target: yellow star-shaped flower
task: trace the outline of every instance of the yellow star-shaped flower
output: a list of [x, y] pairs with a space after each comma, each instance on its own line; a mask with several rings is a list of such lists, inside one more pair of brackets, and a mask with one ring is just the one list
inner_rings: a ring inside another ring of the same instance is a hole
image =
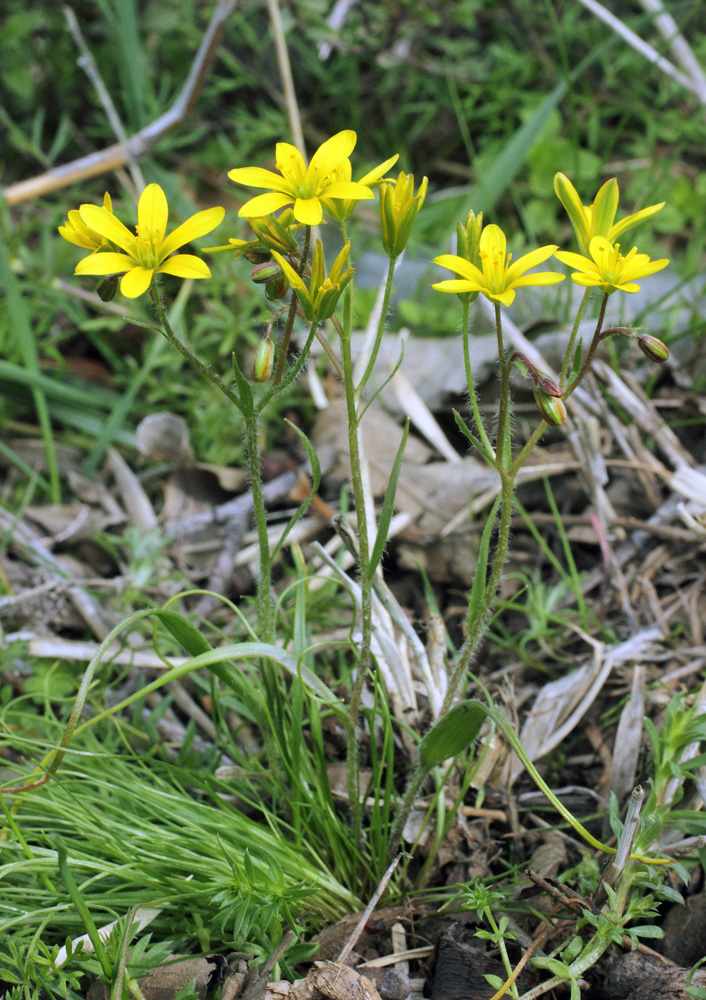
[[121, 293], [129, 298], [136, 298], [148, 289], [155, 274], [163, 273], [185, 278], [210, 278], [210, 270], [204, 261], [191, 254], [170, 255], [185, 244], [212, 231], [224, 219], [225, 209], [218, 207], [196, 213], [167, 236], [168, 206], [166, 197], [160, 186], [154, 183], [147, 186], [140, 197], [138, 205], [138, 221], [135, 235], [104, 207], [86, 204], [79, 209], [82, 222], [106, 241], [124, 252], [107, 251], [95, 253], [78, 262], [74, 273], [81, 275], [101, 275], [125, 273], [120, 285]]
[[560, 261], [577, 270], [570, 276], [576, 284], [588, 287], [598, 287], [608, 295], [618, 290], [633, 293], [639, 291], [640, 287], [635, 281], [659, 271], [668, 265], [669, 259], [651, 261], [648, 255], [638, 253], [635, 246], [624, 257], [620, 252], [620, 244], [613, 244], [603, 236], [594, 236], [590, 242], [590, 258], [573, 252], [557, 251], [556, 256]]
[[511, 264], [511, 255], [507, 254], [505, 233], [496, 225], [491, 224], [482, 229], [479, 244], [481, 268], [457, 255], [444, 254], [434, 259], [436, 263], [461, 275], [461, 279], [447, 280], [432, 284], [434, 289], [450, 293], [480, 292], [490, 300], [508, 306], [514, 301], [516, 288], [527, 286], [542, 286], [556, 284], [564, 279], [563, 275], [554, 272], [524, 273], [550, 258], [557, 249], [557, 245], [548, 245], [529, 252]]
[[339, 170], [345, 171], [345, 162], [356, 145], [357, 135], [353, 130], [345, 130], [335, 135], [322, 144], [312, 157], [308, 167], [298, 149], [289, 143], [277, 143], [276, 148], [276, 165], [279, 175], [264, 168], [252, 167], [237, 168], [227, 172], [230, 179], [245, 186], [269, 189], [269, 193], [256, 196], [240, 208], [239, 215], [248, 218], [266, 216], [292, 203], [294, 216], [298, 222], [311, 226], [319, 225], [323, 217], [324, 201], [334, 199], [357, 201], [375, 197], [369, 186], [363, 183], [339, 179]]

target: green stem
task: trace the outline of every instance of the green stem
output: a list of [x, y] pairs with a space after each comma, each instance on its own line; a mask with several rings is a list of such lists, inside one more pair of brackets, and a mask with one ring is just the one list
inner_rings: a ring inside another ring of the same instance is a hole
[[[273, 385], [277, 386], [282, 378], [295, 318], [297, 313], [298, 300], [295, 292], [292, 290], [289, 310], [280, 346], [279, 355], [273, 379]], [[300, 276], [307, 265], [311, 234], [311, 227], [306, 226], [304, 244], [300, 262], [297, 272]]]
[[420, 764], [415, 771], [407, 787], [403, 798], [398, 808], [395, 823], [388, 842], [388, 853], [392, 856], [398, 851], [400, 842], [405, 825], [416, 800], [427, 777], [433, 768]]
[[[360, 448], [356, 392], [353, 380], [353, 365], [351, 351], [351, 330], [350, 323], [352, 311], [348, 302], [343, 305], [347, 322], [341, 338], [341, 351], [347, 414], [349, 451], [354, 503], [357, 523], [358, 545], [358, 558], [361, 592], [361, 638], [358, 654], [358, 659], [350, 702], [346, 760], [349, 801], [353, 820], [353, 839], [356, 844], [360, 835], [361, 821], [358, 742], [360, 706], [367, 673], [371, 663], [372, 623], [372, 583], [370, 571], [370, 554]], [[348, 297], [350, 286], [345, 290]]]
[[583, 314], [589, 298], [591, 289], [586, 288], [576, 315], [563, 362], [560, 378], [560, 387], [563, 391], [565, 386], [570, 364], [571, 364], [575, 342]]
[[496, 443], [496, 455], [499, 469], [508, 468], [511, 460], [510, 421], [510, 384], [511, 364], [506, 357], [504, 346], [500, 304], [495, 302], [496, 333], [501, 376], [501, 385], [499, 405], [497, 438]]
[[591, 344], [577, 376], [570, 384], [566, 390], [563, 397], [564, 400], [568, 399], [583, 380], [591, 365], [601, 339], [601, 331], [606, 309], [608, 297], [608, 293], [604, 293], [594, 334]]
[[[507, 951], [505, 939], [501, 933], [490, 908], [486, 907], [484, 911], [485, 916], [492, 929], [494, 935], [494, 939], [498, 946], [506, 973], [508, 977], [512, 977], [513, 969]], [[514, 982], [509, 991], [509, 995], [516, 999], [520, 995], [516, 985]]]
[[465, 370], [469, 399], [478, 435], [486, 449], [489, 456], [495, 457], [495, 452], [485, 429], [480, 412], [474, 381], [470, 357], [470, 326], [469, 322], [470, 304], [465, 297], [462, 301], [462, 334]]
[[177, 336], [174, 332], [169, 321], [154, 278], [149, 291], [160, 321], [165, 338], [189, 363], [202, 377], [217, 388], [240, 410], [240, 401], [236, 393], [222, 381], [218, 375], [201, 362]]
[[385, 288], [376, 337], [364, 372], [355, 391], [356, 402], [360, 401], [364, 389], [372, 374], [379, 352], [386, 322], [393, 281], [396, 259], [390, 256]]
[[259, 568], [257, 586], [258, 633], [261, 642], [274, 643], [274, 611], [271, 593], [271, 560], [261, 474], [261, 459], [259, 443], [259, 430], [258, 413], [256, 409], [246, 420], [247, 461], [259, 550]]

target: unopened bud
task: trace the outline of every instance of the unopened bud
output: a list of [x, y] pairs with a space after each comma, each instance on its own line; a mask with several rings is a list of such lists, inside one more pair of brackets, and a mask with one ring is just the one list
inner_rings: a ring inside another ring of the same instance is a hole
[[565, 422], [567, 415], [565, 405], [561, 399], [551, 394], [548, 394], [538, 387], [534, 394], [538, 408], [544, 420], [549, 424], [555, 426], [559, 426]]
[[263, 248], [258, 248], [256, 249], [250, 249], [243, 252], [243, 256], [252, 264], [262, 264], [271, 261], [271, 252]]
[[286, 227], [270, 216], [249, 219], [249, 223], [261, 243], [271, 250], [275, 250], [283, 254], [296, 253], [298, 248], [296, 239]]
[[259, 343], [252, 366], [252, 379], [257, 382], [261, 383], [267, 381], [271, 373], [272, 369], [274, 354], [274, 345], [269, 338], [264, 338]]
[[542, 392], [552, 397], [561, 398], [562, 394], [562, 390], [556, 381], [540, 372], [537, 372], [538, 375], [537, 386]]
[[96, 291], [100, 299], [104, 302], [109, 302], [113, 300], [117, 292], [120, 279], [120, 274], [110, 274], [101, 279], [96, 288]]
[[267, 261], [254, 266], [251, 272], [251, 279], [254, 283], [261, 284], [266, 284], [270, 281], [282, 277], [282, 271], [279, 265], [274, 261]]
[[284, 275], [280, 275], [280, 277], [272, 279], [265, 284], [265, 296], [270, 301], [279, 301], [286, 296], [289, 286], [287, 279]]
[[666, 345], [659, 339], [650, 335], [644, 334], [638, 335], [638, 346], [644, 355], [657, 364], [661, 364], [667, 361], [669, 357], [669, 351]]

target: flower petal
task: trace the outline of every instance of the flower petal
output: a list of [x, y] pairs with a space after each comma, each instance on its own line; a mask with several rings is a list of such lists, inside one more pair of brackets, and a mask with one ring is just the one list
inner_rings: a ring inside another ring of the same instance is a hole
[[295, 201], [294, 208], [294, 213], [295, 217], [298, 221], [310, 226], [316, 226], [320, 224], [323, 216], [323, 211], [321, 203], [317, 197], [307, 198], [308, 199], [299, 198]]
[[234, 168], [228, 172], [228, 177], [236, 183], [246, 186], [268, 189], [273, 191], [290, 192], [291, 186], [287, 180], [278, 174], [263, 168], [255, 167]]
[[260, 217], [268, 215], [287, 205], [292, 203], [294, 197], [285, 193], [275, 192], [271, 192], [265, 194], [259, 195], [251, 199], [242, 206], [238, 213], [239, 217], [250, 218]]
[[124, 272], [131, 269], [135, 266], [135, 262], [130, 256], [112, 252], [93, 253], [77, 263], [74, 273], [78, 275], [104, 275]]
[[602, 235], [608, 238], [617, 211], [619, 198], [619, 188], [616, 178], [611, 178], [602, 185], [595, 197], [592, 209], [592, 236]]
[[218, 226], [222, 222], [225, 215], [225, 209], [221, 207], [215, 207], [197, 213], [189, 218], [165, 238], [160, 249], [160, 257], [164, 258], [170, 255], [173, 251], [197, 238], [206, 235]]
[[158, 269], [158, 273], [164, 273], [183, 278], [207, 278], [211, 276], [210, 270], [207, 264], [202, 259], [190, 254], [179, 254], [165, 260]]
[[507, 244], [505, 235], [502, 229], [493, 223], [483, 228], [479, 243], [481, 253], [499, 254], [504, 261], [507, 249]]
[[84, 223], [90, 228], [97, 232], [106, 239], [118, 246], [131, 256], [136, 257], [137, 237], [112, 214], [104, 208], [94, 205], [86, 204], [81, 206], [79, 210]]
[[321, 187], [321, 194], [328, 198], [358, 200], [374, 198], [374, 194], [370, 188], [359, 182], [353, 182], [336, 181]]
[[395, 154], [359, 179], [358, 183], [370, 185], [381, 179], [385, 174], [398, 160], [400, 154]]
[[596, 267], [595, 262], [582, 255], [573, 252], [565, 251], [556, 251], [554, 256], [569, 267], [577, 268], [579, 271], [588, 272], [594, 271]]
[[[288, 183], [287, 188], [295, 195], [295, 190], [306, 183], [306, 165], [300, 151], [290, 143], [281, 142], [276, 144], [276, 166]], [[282, 190], [281, 186], [276, 190]]]
[[161, 187], [155, 183], [151, 183], [143, 190], [138, 203], [138, 223], [139, 229], [143, 236], [147, 233], [151, 234], [152, 239], [162, 240], [166, 231], [168, 216], [168, 206], [166, 197]]
[[457, 279], [451, 279], [438, 282], [432, 284], [432, 288], [439, 291], [458, 294], [461, 293], [476, 291], [486, 291], [486, 285], [479, 282]]
[[664, 206], [664, 202], [647, 207], [626, 217], [612, 227], [609, 234], [609, 238], [612, 242], [625, 231], [640, 223], [660, 211]]
[[476, 283], [480, 282], [484, 287], [485, 283], [485, 277], [482, 271], [472, 263], [457, 255], [444, 254], [434, 258], [434, 263], [462, 275], [464, 278]]
[[558, 249], [558, 245], [547, 245], [529, 252], [521, 257], [507, 268], [506, 275], [506, 281], [508, 285], [513, 284], [517, 277], [533, 267], [545, 262]]
[[312, 157], [306, 175], [306, 184], [318, 193], [319, 184], [344, 160], [349, 157], [356, 145], [357, 135], [354, 130], [345, 130], [336, 134], [322, 144]]
[[565, 280], [565, 275], [554, 272], [536, 272], [519, 277], [513, 281], [512, 286], [514, 288], [529, 286], [544, 286], [553, 285]]
[[[662, 259], [651, 262], [648, 257], [649, 262], [636, 266], [634, 261], [625, 268], [620, 280], [629, 281], [635, 278], [640, 278], [648, 276], [661, 270], [669, 264], [669, 259]], [[647, 257], [647, 255], [637, 255], [642, 256]]]
[[121, 279], [120, 290], [123, 295], [129, 298], [137, 298], [147, 290], [151, 283], [153, 275], [153, 269], [146, 269], [139, 266], [136, 266]]

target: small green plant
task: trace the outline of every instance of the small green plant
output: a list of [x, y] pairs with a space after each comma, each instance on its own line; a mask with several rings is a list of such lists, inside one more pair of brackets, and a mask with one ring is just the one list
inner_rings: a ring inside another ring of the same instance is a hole
[[[198, 889], [184, 886], [181, 872], [164, 900], [170, 878], [161, 854], [151, 887], [165, 906], [193, 892], [208, 893], [212, 932], [236, 945], [246, 939], [263, 959], [286, 925], [294, 931], [303, 899], [336, 908], [343, 898], [369, 893], [399, 849], [405, 823], [431, 771], [466, 750], [488, 718], [511, 744], [531, 776], [561, 816], [588, 844], [611, 855], [615, 849], [598, 841], [554, 795], [527, 756], [507, 719], [492, 705], [457, 699], [495, 611], [509, 546], [517, 476], [546, 430], [567, 420], [566, 403], [587, 376], [599, 344], [607, 335], [634, 335], [625, 328], [603, 328], [609, 296], [639, 290], [636, 282], [668, 264], [632, 249], [623, 256], [617, 238], [662, 207], [656, 204], [616, 223], [619, 190], [615, 179], [603, 185], [588, 209], [564, 174], [556, 174], [555, 189], [573, 224], [582, 253], [564, 252], [551, 243], [512, 259], [503, 229], [471, 211], [457, 228], [457, 255], [441, 254], [434, 261], [461, 276], [432, 286], [459, 301], [471, 423], [456, 413], [458, 427], [499, 479], [500, 489], [481, 536], [478, 564], [467, 603], [465, 639], [451, 667], [432, 727], [424, 736], [405, 734], [416, 746], [418, 765], [398, 801], [393, 772], [395, 731], [405, 720], [394, 720], [375, 662], [374, 595], [390, 526], [409, 426], [404, 428], [379, 516], [368, 514], [360, 431], [370, 403], [365, 394], [378, 361], [398, 261], [427, 196], [427, 178], [417, 186], [412, 175], [384, 176], [398, 158], [394, 155], [356, 181], [351, 180], [356, 133], [345, 129], [323, 143], [307, 163], [296, 146], [281, 142], [276, 149], [276, 173], [256, 166], [230, 170], [231, 181], [267, 191], [250, 199], [239, 211], [253, 230], [253, 239], [232, 239], [210, 251], [233, 253], [271, 304], [273, 313], [248, 375], [233, 354], [229, 373], [221, 372], [176, 332], [163, 298], [160, 275], [207, 280], [211, 270], [201, 257], [176, 251], [219, 226], [225, 214], [220, 207], [197, 212], [168, 235], [168, 201], [160, 184], [149, 183], [138, 200], [135, 232], [119, 221], [110, 198], [69, 212], [60, 235], [88, 253], [77, 263], [76, 274], [99, 277], [97, 291], [101, 298], [150, 296], [157, 326], [134, 318], [133, 323], [164, 339], [221, 397], [245, 428], [245, 448], [260, 560], [254, 614], [238, 611], [245, 639], [212, 648], [202, 629], [171, 607], [133, 612], [107, 636], [86, 671], [64, 731], [27, 781], [7, 789], [20, 812], [58, 772], [75, 739], [171, 683], [205, 667], [243, 723], [253, 727], [262, 748], [245, 752], [221, 725], [220, 736], [241, 779], [237, 791], [253, 813], [230, 846], [219, 843], [220, 875], [203, 878]], [[311, 463], [311, 489], [277, 538], [269, 530], [262, 475], [261, 432], [263, 418], [305, 370], [315, 338], [320, 341], [340, 379], [344, 393], [355, 531], [341, 520], [340, 529], [357, 563], [356, 599], [360, 633], [345, 648], [355, 654], [347, 704], [319, 677], [306, 611], [307, 568], [295, 549], [296, 578], [289, 648], [282, 647], [281, 607], [273, 598], [274, 565], [286, 538], [305, 512], [321, 481], [318, 459], [304, 431], [290, 423]], [[526, 286], [553, 286], [566, 279], [558, 270], [534, 270], [555, 257], [573, 267], [573, 283], [585, 288], [557, 379], [540, 371], [523, 355], [509, 352], [503, 332], [503, 311]], [[122, 700], [82, 719], [87, 699], [110, 643], [149, 617], [159, 623], [189, 656]], [[354, 243], [348, 225], [359, 201], [372, 201], [378, 189], [381, 241], [388, 263], [379, 321], [365, 357], [352, 357], [355, 286]], [[493, 305], [500, 377], [494, 433], [488, 429], [481, 413], [470, 360], [470, 303], [481, 294]], [[116, 982], [117, 965], [99, 938], [93, 914], [76, 882], [63, 845], [50, 855], [92, 940], [105, 982]], [[337, 810], [327, 780], [323, 719], [334, 719], [344, 735], [348, 816]], [[613, 939], [614, 922], [600, 918], [589, 947], [572, 944], [554, 961], [575, 994], [579, 976]], [[516, 366], [533, 385], [539, 420], [527, 441], [517, 447], [512, 434], [511, 370]], [[507, 921], [493, 918], [494, 895], [478, 884], [473, 891], [474, 906], [490, 924], [489, 939], [500, 948], [509, 974]], [[361, 777], [361, 745], [364, 728], [385, 734], [371, 754], [375, 808], [365, 813], [366, 789]], [[341, 246], [331, 263], [312, 231], [327, 216], [340, 226]], [[134, 545], [133, 568], [143, 585], [154, 568], [155, 552], [148, 539]], [[586, 350], [576, 338], [593, 290], [600, 294], [595, 330]], [[336, 872], [351, 892], [307, 876], [314, 861]], [[277, 860], [277, 838], [294, 845], [309, 864], [294, 878], [290, 851]], [[639, 334], [637, 345], [657, 364], [668, 355], [660, 341]], [[627, 892], [611, 902], [618, 921], [633, 919]], [[243, 831], [267, 842], [270, 857], [249, 850]], [[298, 321], [305, 325], [299, 353], [289, 347]], [[642, 864], [661, 863], [645, 850], [629, 856]], [[569, 584], [580, 595], [577, 573], [569, 557]], [[374, 707], [363, 706], [366, 686], [374, 691]], [[337, 335], [338, 347], [323, 332], [327, 320]]]

